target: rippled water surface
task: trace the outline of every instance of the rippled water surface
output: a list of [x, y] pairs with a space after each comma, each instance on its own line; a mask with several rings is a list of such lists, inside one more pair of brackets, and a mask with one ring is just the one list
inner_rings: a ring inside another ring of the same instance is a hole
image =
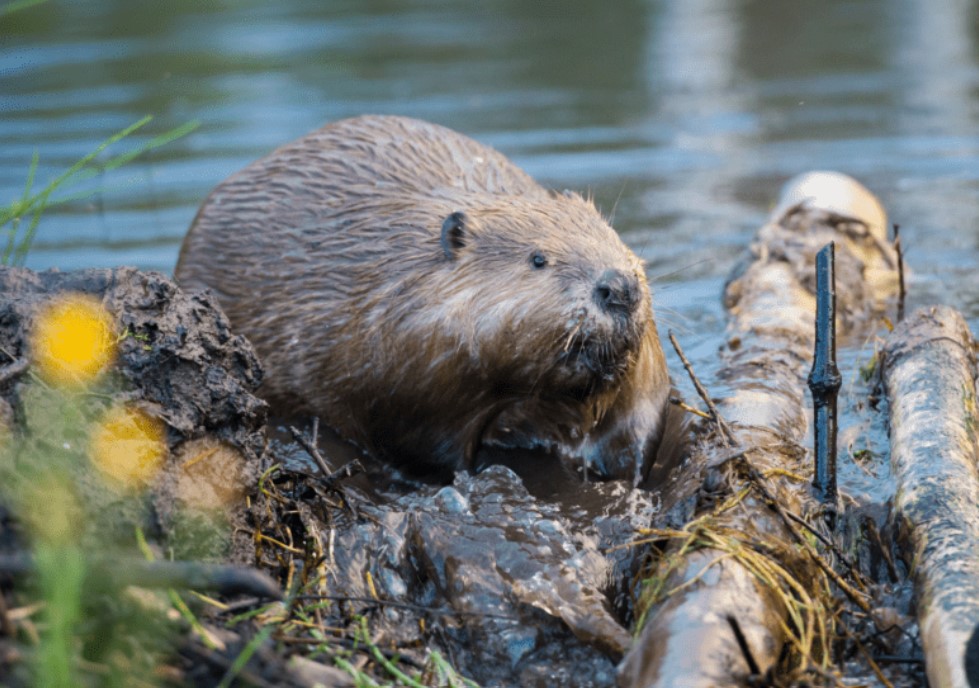
[[397, 113], [438, 121], [498, 148], [549, 186], [588, 190], [626, 238], [649, 262], [662, 327], [673, 327], [704, 366], [713, 359], [723, 318], [719, 297], [725, 274], [764, 216], [782, 181], [804, 169], [834, 168], [856, 175], [881, 197], [905, 236], [915, 301], [942, 300], [963, 309], [975, 331], [979, 314], [979, 4], [962, 0], [767, 2], [708, 0], [587, 2], [323, 1], [270, 2], [55, 0], [0, 18], [0, 200], [4, 204], [21, 192], [33, 152], [40, 153], [39, 181], [45, 181], [143, 114], [157, 116], [137, 141], [195, 119], [200, 129], [134, 163], [91, 180], [96, 195], [49, 210], [27, 265], [62, 269], [125, 264], [171, 272], [182, 236], [208, 189], [263, 153], [330, 120], [368, 112]]

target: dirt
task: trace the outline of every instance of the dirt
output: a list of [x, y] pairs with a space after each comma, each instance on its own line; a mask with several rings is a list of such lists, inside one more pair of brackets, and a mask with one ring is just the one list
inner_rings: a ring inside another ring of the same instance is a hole
[[[77, 272], [34, 272], [26, 269], [0, 268], [0, 366], [29, 356], [28, 333], [38, 308], [50, 301], [53, 295], [70, 292], [95, 295], [116, 318], [119, 334], [117, 371], [125, 378], [130, 397], [152, 405], [154, 414], [166, 421], [171, 446], [209, 434], [241, 449], [254, 459], [263, 452], [267, 405], [253, 393], [262, 380], [262, 369], [250, 345], [242, 337], [235, 335], [214, 300], [207, 294], [186, 295], [170, 279], [159, 273], [142, 272], [129, 268], [88, 270]], [[0, 391], [16, 406], [15, 380], [8, 380]]]

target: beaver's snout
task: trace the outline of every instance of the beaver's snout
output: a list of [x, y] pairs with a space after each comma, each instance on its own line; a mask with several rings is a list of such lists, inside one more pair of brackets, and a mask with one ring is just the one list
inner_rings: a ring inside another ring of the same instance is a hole
[[637, 276], [613, 269], [609, 269], [604, 272], [598, 280], [593, 293], [594, 299], [603, 310], [613, 316], [628, 317], [632, 315], [641, 298], [640, 286]]

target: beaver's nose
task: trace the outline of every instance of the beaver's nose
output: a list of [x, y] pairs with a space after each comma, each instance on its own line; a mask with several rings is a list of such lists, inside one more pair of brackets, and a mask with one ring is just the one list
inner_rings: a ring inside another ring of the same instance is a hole
[[602, 274], [597, 283], [594, 290], [594, 297], [597, 303], [607, 312], [614, 314], [619, 313], [627, 315], [632, 313], [639, 301], [640, 289], [638, 280], [635, 276], [613, 269], [609, 269]]

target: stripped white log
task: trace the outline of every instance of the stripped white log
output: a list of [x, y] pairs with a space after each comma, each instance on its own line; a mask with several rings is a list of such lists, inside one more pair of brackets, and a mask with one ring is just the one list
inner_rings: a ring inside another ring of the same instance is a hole
[[918, 618], [929, 683], [932, 688], [968, 687], [964, 664], [965, 644], [979, 621], [979, 475], [977, 471], [975, 368], [972, 337], [959, 312], [945, 306], [920, 309], [900, 324], [889, 337], [884, 352], [884, 375], [890, 414], [891, 460], [899, 484], [894, 507], [909, 530], [914, 550]]
[[[712, 550], [702, 549], [688, 554], [682, 576], [672, 577], [669, 585], [686, 584], [699, 577], [695, 593], [690, 595], [676, 594], [669, 597], [646, 625], [639, 642], [664, 653], [651, 661], [640, 652], [631, 653], [620, 676], [620, 685], [637, 686], [711, 686], [744, 685], [736, 678], [748, 674], [748, 666], [734, 643], [732, 629], [725, 617], [732, 616], [737, 619], [756, 660], [768, 666], [777, 659], [782, 643], [782, 634], [777, 630], [781, 612], [772, 596], [745, 567], [734, 561]], [[649, 642], [658, 637], [662, 642]]]
[[[886, 217], [877, 199], [855, 180], [837, 173], [819, 172], [796, 177], [783, 188], [781, 199], [770, 221], [760, 229], [748, 256], [729, 283], [725, 295], [729, 316], [725, 364], [719, 376], [735, 393], [720, 405], [721, 414], [734, 425], [735, 443], [742, 447], [767, 447], [780, 442], [787, 450], [767, 448], [752, 451], [751, 460], [756, 469], [783, 468], [802, 474], [811, 473], [811, 467], [800, 465], [798, 446], [806, 435], [808, 423], [804, 397], [815, 337], [815, 255], [829, 240], [837, 243], [837, 304], [842, 329], [866, 321], [867, 314], [879, 310], [896, 285], [891, 249], [886, 244]], [[667, 576], [667, 589], [682, 589], [649, 611], [640, 636], [619, 667], [620, 687], [660, 687], [711, 688], [742, 685], [749, 668], [725, 617], [735, 617], [762, 672], [775, 665], [784, 642], [783, 625], [785, 611], [742, 564], [718, 551], [703, 548], [685, 556], [684, 564]], [[767, 507], [751, 497], [725, 518], [725, 525], [744, 531], [790, 538], [780, 520]], [[772, 483], [783, 506], [794, 511], [809, 497], [809, 487], [776, 478]], [[716, 441], [693, 457], [687, 470], [705, 471], [733, 452]]]

